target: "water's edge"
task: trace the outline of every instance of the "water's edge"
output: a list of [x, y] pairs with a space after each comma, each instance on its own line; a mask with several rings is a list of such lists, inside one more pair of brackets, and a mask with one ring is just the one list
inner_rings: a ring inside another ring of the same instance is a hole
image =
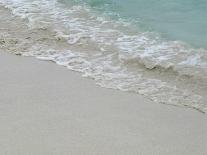
[[[124, 91], [139, 93], [155, 102], [179, 106], [184, 106], [196, 109], [204, 113], [207, 113], [206, 96], [206, 78], [205, 67], [200, 70], [198, 68], [200, 65], [190, 68], [185, 63], [191, 62], [195, 59], [203, 59], [205, 62], [205, 56], [200, 57], [199, 53], [203, 55], [203, 50], [198, 51], [194, 56], [191, 52], [186, 52], [186, 46], [175, 42], [158, 44], [154, 40], [150, 41], [147, 37], [151, 34], [142, 33], [137, 36], [127, 34], [122, 36], [118, 30], [126, 28], [118, 23], [114, 24], [113, 21], [102, 19], [99, 17], [90, 16], [80, 7], [74, 6], [69, 10], [70, 18], [65, 14], [54, 12], [60, 9], [55, 2], [53, 10], [50, 20], [49, 17], [47, 22], [42, 16], [45, 12], [40, 13], [38, 9], [36, 7], [38, 14], [32, 13], [25, 14], [20, 8], [9, 5], [3, 5], [3, 7], [9, 8], [14, 16], [9, 19], [10, 13], [6, 10], [1, 9], [1, 20], [0, 41], [1, 49], [18, 55], [29, 56], [33, 56], [39, 59], [52, 61], [59, 65], [64, 66], [71, 70], [82, 72], [84, 77], [92, 78], [102, 87], [117, 89]], [[175, 47], [182, 52], [183, 58], [178, 59], [184, 59], [187, 57], [186, 61], [179, 60], [181, 65], [176, 66], [177, 62], [173, 62], [177, 57], [170, 59], [167, 58], [175, 54]], [[70, 21], [71, 25], [67, 25], [69, 30], [67, 32], [62, 22]], [[137, 49], [145, 51], [140, 53], [131, 53]], [[56, 23], [53, 22], [54, 18], [63, 20]], [[162, 55], [162, 51], [165, 52], [167, 47], [169, 53]], [[90, 24], [94, 24], [98, 24], [90, 30]], [[85, 19], [90, 19], [88, 24], [84, 23]], [[196, 71], [197, 76], [191, 74]], [[44, 3], [40, 4], [37, 5], [43, 7]], [[155, 49], [155, 54], [150, 53]], [[109, 29], [112, 25], [114, 29]], [[138, 48], [136, 43], [140, 43]], [[169, 46], [173, 48], [169, 51]], [[22, 19], [15, 16], [23, 17]], [[149, 47], [146, 51], [145, 47]]]

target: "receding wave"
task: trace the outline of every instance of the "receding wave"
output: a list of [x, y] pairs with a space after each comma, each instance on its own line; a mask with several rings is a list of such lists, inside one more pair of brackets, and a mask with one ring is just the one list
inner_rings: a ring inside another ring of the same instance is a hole
[[[207, 107], [205, 95], [207, 92], [207, 51], [204, 49], [195, 49], [184, 43], [177, 41], [167, 41], [163, 39], [157, 34], [150, 32], [146, 32], [135, 30], [131, 24], [126, 22], [111, 19], [96, 12], [85, 6], [77, 5], [65, 5], [55, 0], [0, 0], [1, 5], [11, 10], [13, 14], [24, 19], [24, 21], [27, 25], [27, 31], [32, 37], [26, 40], [20, 36], [16, 37], [17, 42], [15, 45], [16, 49], [14, 53], [26, 56], [34, 56], [40, 59], [53, 61], [72, 70], [82, 72], [83, 76], [92, 78], [100, 85], [104, 87], [117, 89], [134, 92], [141, 94], [156, 102], [173, 105], [186, 106], [197, 109], [203, 112], [207, 112]], [[4, 38], [6, 47], [15, 46], [9, 39], [16, 36]]]

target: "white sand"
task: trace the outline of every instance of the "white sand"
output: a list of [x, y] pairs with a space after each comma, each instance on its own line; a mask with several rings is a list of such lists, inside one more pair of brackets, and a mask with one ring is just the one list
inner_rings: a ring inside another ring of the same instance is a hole
[[78, 73], [72, 72], [63, 67], [48, 62], [36, 60], [35, 58], [27, 58], [0, 52], [0, 155], [207, 155], [207, 116], [195, 110], [175, 107], [171, 106], [153, 103], [136, 94], [123, 92], [101, 88], [95, 85], [93, 81], [88, 79], [83, 79]]

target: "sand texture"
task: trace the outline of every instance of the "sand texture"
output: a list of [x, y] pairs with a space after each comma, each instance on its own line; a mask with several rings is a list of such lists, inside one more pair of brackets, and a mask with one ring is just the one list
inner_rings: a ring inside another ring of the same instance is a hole
[[56, 65], [53, 63], [42, 61], [32, 58], [27, 58], [8, 54], [1, 52], [0, 56], [0, 155], [108, 155], [191, 155], [207, 155], [207, 119], [206, 115], [194, 110], [153, 103], [136, 94], [107, 89], [99, 87], [91, 80], [82, 78], [78, 73], [72, 72], [63, 67]]

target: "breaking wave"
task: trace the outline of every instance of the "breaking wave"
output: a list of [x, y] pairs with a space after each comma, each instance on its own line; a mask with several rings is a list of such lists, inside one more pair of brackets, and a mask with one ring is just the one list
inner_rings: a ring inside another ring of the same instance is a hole
[[[206, 113], [207, 109], [205, 94], [207, 94], [207, 51], [204, 49], [196, 49], [186, 44], [179, 41], [168, 41], [163, 39], [158, 34], [150, 32], [143, 32], [129, 23], [121, 20], [113, 20], [106, 16], [104, 16], [88, 7], [83, 5], [65, 5], [56, 0], [0, 0], [1, 5], [11, 10], [12, 14], [22, 18], [27, 25], [30, 32], [34, 32], [42, 37], [35, 40], [31, 39], [26, 41], [22, 38], [15, 38], [19, 41], [18, 49], [14, 53], [26, 56], [34, 56], [40, 59], [53, 61], [59, 65], [63, 65], [72, 70], [82, 72], [83, 76], [92, 78], [100, 85], [104, 87], [119, 89], [123, 91], [129, 91], [141, 94], [156, 102], [167, 104], [182, 106], [186, 106], [197, 109]], [[8, 46], [12, 46], [8, 36], [4, 43]], [[24, 49], [19, 47], [25, 47]]]

